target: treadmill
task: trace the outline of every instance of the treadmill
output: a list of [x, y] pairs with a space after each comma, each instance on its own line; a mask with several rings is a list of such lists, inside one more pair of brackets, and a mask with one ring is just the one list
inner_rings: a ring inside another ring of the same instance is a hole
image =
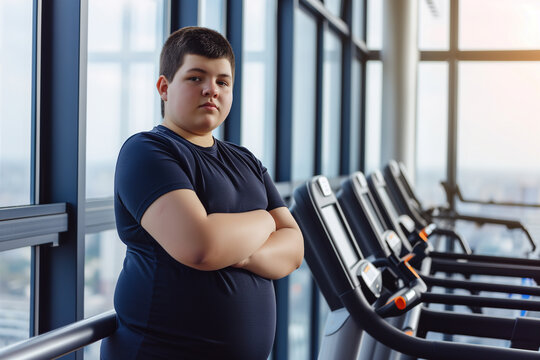
[[[421, 304], [426, 284], [419, 278], [412, 281], [402, 278], [396, 291], [386, 284], [382, 270], [364, 257], [345, 218], [342, 210], [325, 177], [319, 175], [294, 190], [291, 211], [303, 232], [305, 243], [305, 258], [331, 310], [326, 326], [319, 359], [357, 359], [363, 330], [378, 341], [395, 350], [415, 357], [433, 359], [540, 359], [540, 354], [536, 351], [428, 340], [416, 336], [416, 332], [437, 331], [476, 336], [502, 338], [512, 341], [512, 346], [523, 348], [537, 349], [540, 345], [540, 323], [537, 319], [503, 318], [471, 314], [459, 314], [426, 310], [415, 305]], [[418, 328], [395, 328], [384, 319], [405, 314], [417, 319]]]
[[[417, 226], [424, 226], [437, 220], [440, 220], [453, 222], [457, 220], [467, 221], [476, 223], [480, 225], [487, 224], [494, 224], [504, 226], [510, 229], [517, 229], [521, 230], [529, 242], [530, 246], [530, 250], [526, 255], [530, 257], [538, 257], [536, 243], [525, 226], [520, 222], [515, 220], [494, 218], [460, 214], [447, 208], [441, 207], [429, 209], [424, 209], [419, 200], [408, 177], [404, 164], [391, 160], [383, 170], [385, 179], [390, 193], [397, 207], [401, 213], [406, 214], [415, 222]], [[518, 204], [501, 203], [505, 205], [517, 206]], [[538, 207], [538, 205], [520, 204], [526, 206]]]
[[[447, 252], [433, 251], [433, 246], [427, 245], [429, 254], [432, 259], [432, 272], [439, 271], [453, 273], [457, 272], [467, 276], [478, 274], [526, 278], [531, 278], [540, 284], [540, 260], [534, 259], [472, 254], [472, 252], [464, 240], [460, 236], [456, 237], [462, 248], [462, 252]], [[398, 233], [408, 232], [405, 238], [413, 244], [424, 243], [429, 243], [430, 227], [436, 229], [435, 225], [429, 225], [425, 228], [419, 229], [414, 221], [409, 218], [407, 214], [399, 214], [399, 213], [390, 197], [386, 183], [380, 171], [375, 171], [369, 176], [367, 181], [372, 194], [383, 217], [391, 229]]]

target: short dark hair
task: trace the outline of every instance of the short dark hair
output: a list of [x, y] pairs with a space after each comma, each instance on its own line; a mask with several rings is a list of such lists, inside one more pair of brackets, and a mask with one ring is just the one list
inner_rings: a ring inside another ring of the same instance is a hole
[[[226, 58], [230, 62], [233, 78], [235, 66], [234, 54], [230, 43], [219, 33], [208, 28], [191, 26], [182, 28], [172, 33], [168, 38], [163, 46], [160, 57], [160, 67], [159, 74], [165, 76], [167, 80], [172, 81], [175, 74], [182, 65], [184, 60], [185, 55], [190, 54], [203, 56], [212, 59]], [[161, 99], [161, 110], [162, 118], [164, 115], [164, 103]]]

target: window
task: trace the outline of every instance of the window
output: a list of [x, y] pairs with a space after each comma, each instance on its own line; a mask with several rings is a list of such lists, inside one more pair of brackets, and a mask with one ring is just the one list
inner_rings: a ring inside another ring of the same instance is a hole
[[289, 276], [289, 351], [288, 358], [297, 360], [309, 359], [310, 346], [311, 312], [312, 277], [305, 260], [300, 267]]
[[474, 50], [487, 49], [491, 50], [502, 49], [507, 50], [514, 49], [540, 49], [540, 24], [538, 20], [540, 16], [540, 2], [533, 0], [461, 0], [459, 4], [459, 47], [463, 50]]
[[[423, 202], [426, 206], [439, 205], [446, 202], [445, 194], [439, 183], [446, 178], [446, 172], [448, 121], [448, 64], [444, 62], [420, 62], [418, 70], [417, 119], [416, 126], [416, 175], [415, 180], [416, 190]], [[411, 173], [414, 169], [408, 168]]]
[[364, 38], [364, 13], [363, 0], [352, 0], [352, 35], [363, 41]]
[[449, 7], [450, 3], [449, 0], [432, 0], [430, 1], [419, 1], [419, 14], [418, 45], [421, 50], [449, 50]]
[[322, 144], [321, 148], [322, 158], [322, 174], [329, 177], [339, 176], [340, 152], [341, 105], [341, 61], [342, 47], [340, 38], [330, 31], [325, 29], [324, 38], [323, 83], [322, 125]]
[[379, 61], [370, 61], [367, 63], [366, 104], [366, 136], [365, 155], [366, 167], [364, 170], [367, 174], [380, 168], [381, 156], [381, 134], [382, 90], [382, 63]]
[[243, 76], [241, 136], [242, 145], [247, 147], [260, 159], [271, 175], [274, 175], [275, 133], [276, 87], [276, 31], [277, 5], [276, 1], [252, 0], [244, 0], [243, 57]]
[[[126, 247], [120, 240], [115, 230], [110, 230], [85, 236], [85, 275], [84, 298], [84, 318], [100, 314], [113, 308], [113, 297], [117, 279], [122, 268], [123, 260], [125, 255]], [[86, 359], [98, 359], [101, 341], [86, 347], [84, 351]]]
[[143, 0], [126, 2], [112, 2], [104, 0], [90, 0], [88, 26], [87, 109], [87, 149], [86, 192], [87, 198], [107, 197], [113, 194], [114, 167], [119, 150], [123, 142], [131, 135], [140, 131], [148, 130], [161, 121], [160, 108], [160, 100], [155, 89], [158, 73], [159, 54], [164, 38], [164, 0]]
[[540, 203], [540, 172], [537, 165], [540, 154], [540, 145], [536, 136], [540, 131], [540, 125], [535, 115], [540, 112], [537, 95], [540, 91], [540, 62], [460, 62], [459, 67], [460, 76], [458, 98], [458, 181], [465, 195], [476, 199]]
[[199, 26], [207, 27], [214, 30], [219, 32], [224, 35], [226, 34], [226, 0], [199, 0], [199, 17], [198, 22]]
[[341, 13], [342, 1], [340, 0], [325, 0], [324, 3], [324, 4], [329, 11], [334, 15], [338, 17], [341, 17]]
[[7, 206], [31, 204], [31, 158], [32, 60], [32, 30], [33, 0], [9, 0], [0, 2], [0, 207]]
[[30, 315], [30, 297], [31, 249], [30, 247], [0, 252], [0, 348], [25, 339], [29, 337]]
[[367, 0], [367, 45], [369, 49], [378, 50], [382, 48], [383, 36], [383, 0]]
[[294, 71], [293, 92], [293, 100], [292, 169], [292, 180], [304, 180], [314, 175], [315, 133], [315, 107], [316, 85], [316, 41], [317, 29], [315, 19], [303, 11], [297, 8], [295, 12], [294, 25], [294, 52], [293, 67]]

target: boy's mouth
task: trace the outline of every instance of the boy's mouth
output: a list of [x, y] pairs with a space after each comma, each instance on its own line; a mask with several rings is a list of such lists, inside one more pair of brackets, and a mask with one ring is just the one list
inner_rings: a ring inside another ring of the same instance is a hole
[[209, 102], [207, 102], [203, 104], [199, 106], [199, 107], [207, 109], [213, 109], [218, 110], [218, 108], [215, 103]]

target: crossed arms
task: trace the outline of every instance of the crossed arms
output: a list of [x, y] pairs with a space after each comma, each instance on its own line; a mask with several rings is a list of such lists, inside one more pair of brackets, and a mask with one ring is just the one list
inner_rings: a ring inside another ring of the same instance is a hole
[[280, 207], [269, 211], [257, 210], [240, 213], [220, 213], [208, 214], [194, 191], [186, 189], [180, 189], [168, 193], [160, 197], [149, 206], [141, 220], [142, 227], [176, 260], [195, 269], [209, 271], [231, 266], [243, 268], [265, 278], [278, 279], [287, 275], [300, 266], [303, 256], [303, 237], [296, 222], [286, 207]]

